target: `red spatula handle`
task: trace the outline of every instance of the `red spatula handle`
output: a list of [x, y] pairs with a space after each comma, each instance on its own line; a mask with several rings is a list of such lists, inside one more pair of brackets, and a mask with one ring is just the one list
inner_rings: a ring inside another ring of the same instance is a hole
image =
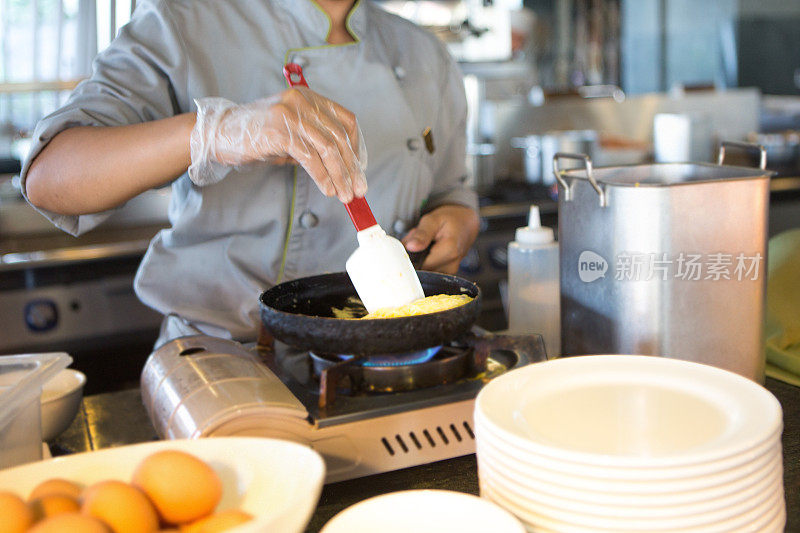
[[[346, 209], [354, 225], [358, 231], [368, 228], [377, 224], [376, 220], [365, 198], [355, 198], [345, 205]], [[291, 87], [300, 86], [308, 87], [308, 84], [304, 77], [301, 65], [293, 63], [287, 63], [283, 69], [284, 76]]]
[[362, 198], [355, 198], [345, 205], [345, 207], [357, 231], [361, 231], [377, 224], [376, 220], [365, 198], [361, 197]]

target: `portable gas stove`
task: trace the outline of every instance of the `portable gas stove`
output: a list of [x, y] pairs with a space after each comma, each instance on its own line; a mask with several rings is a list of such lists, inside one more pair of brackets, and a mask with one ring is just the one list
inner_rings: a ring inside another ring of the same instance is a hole
[[541, 337], [492, 335], [475, 329], [466, 339], [452, 342], [447, 345], [405, 354], [392, 354], [359, 358], [296, 350], [276, 341], [272, 350], [261, 347], [259, 353], [263, 361], [306, 409], [311, 430], [311, 446], [325, 457], [328, 469], [328, 481], [354, 478], [474, 453], [473, 412], [475, 397], [485, 383], [508, 370], [546, 359]]
[[[145, 366], [142, 379], [143, 400], [159, 433], [166, 439], [218, 435], [255, 435], [290, 439], [310, 445], [326, 459], [326, 483], [355, 478], [474, 453], [473, 412], [475, 397], [485, 383], [508, 370], [546, 359], [542, 337], [494, 335], [475, 328], [468, 334], [445, 345], [412, 353], [362, 357], [316, 354], [296, 349], [280, 342], [248, 348], [230, 341], [201, 336], [178, 339], [156, 351]], [[198, 398], [206, 398], [200, 406]]]

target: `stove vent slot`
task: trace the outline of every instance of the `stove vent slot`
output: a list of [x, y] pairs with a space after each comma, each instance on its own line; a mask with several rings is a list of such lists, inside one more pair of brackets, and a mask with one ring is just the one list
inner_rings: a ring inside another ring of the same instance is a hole
[[400, 435], [398, 434], [399, 435], [395, 435], [395, 437], [398, 443], [402, 449], [404, 453], [408, 453], [409, 449], [405, 443]]
[[449, 445], [449, 440], [440, 426], [437, 426], [436, 430], [440, 436], [445, 445]]
[[435, 447], [437, 445], [436, 444], [432, 437], [427, 429], [426, 428], [423, 432], [424, 435], [428, 441], [431, 447]]
[[472, 429], [467, 421], [463, 421], [463, 425], [470, 439], [474, 440], [475, 436]]
[[412, 431], [408, 433], [407, 439], [405, 435], [396, 434], [393, 439], [385, 437], [381, 438], [381, 442], [390, 456], [393, 456], [401, 451], [406, 454], [415, 449], [420, 450], [428, 446], [434, 449], [439, 443], [448, 446], [452, 443], [461, 442], [465, 440], [474, 440], [475, 438], [472, 428], [468, 422], [462, 422], [463, 430], [454, 424], [445, 427], [437, 426], [433, 432], [428, 429], [423, 429], [421, 438], [417, 433]]
[[394, 450], [386, 438], [385, 437], [381, 439], [381, 441], [391, 457], [395, 455], [395, 451]]

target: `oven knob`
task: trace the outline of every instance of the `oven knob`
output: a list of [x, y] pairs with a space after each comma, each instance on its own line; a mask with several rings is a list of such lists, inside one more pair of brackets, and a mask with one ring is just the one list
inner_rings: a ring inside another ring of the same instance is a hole
[[58, 310], [55, 303], [51, 300], [45, 299], [37, 299], [29, 302], [25, 305], [24, 312], [25, 323], [30, 330], [36, 332], [44, 332], [54, 329], [58, 323]]
[[508, 266], [508, 256], [507, 245], [504, 244], [502, 245], [493, 246], [489, 251], [489, 255], [490, 263], [495, 267], [501, 269], [506, 269]]
[[481, 270], [480, 265], [480, 258], [478, 252], [475, 248], [471, 248], [462, 260], [459, 266], [459, 270], [465, 274], [477, 274]]

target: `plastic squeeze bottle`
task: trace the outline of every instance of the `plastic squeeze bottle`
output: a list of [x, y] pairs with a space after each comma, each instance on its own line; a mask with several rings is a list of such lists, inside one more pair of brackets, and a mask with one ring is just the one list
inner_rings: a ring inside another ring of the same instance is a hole
[[514, 241], [509, 243], [508, 254], [509, 281], [508, 290], [509, 312], [509, 328], [512, 333], [521, 334], [539, 334], [543, 336], [548, 357], [552, 357], [560, 354], [560, 300], [559, 274], [559, 250], [552, 228], [541, 226], [540, 214], [538, 206], [530, 206], [528, 226], [517, 228]]

